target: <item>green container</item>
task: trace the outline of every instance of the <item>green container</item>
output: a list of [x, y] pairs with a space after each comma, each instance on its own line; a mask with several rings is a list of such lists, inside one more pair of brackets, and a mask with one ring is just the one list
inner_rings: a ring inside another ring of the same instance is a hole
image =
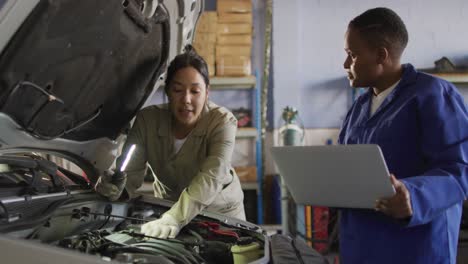
[[261, 250], [260, 245], [259, 243], [254, 242], [246, 245], [235, 245], [231, 247], [231, 251], [233, 254], [234, 264], [246, 264], [254, 261], [259, 259], [263, 255], [263, 251]]
[[298, 112], [295, 108], [287, 106], [283, 111], [282, 116], [284, 124], [280, 130], [280, 134], [282, 142], [282, 145], [287, 146], [297, 146], [302, 145], [303, 141], [304, 134], [304, 130], [301, 126], [300, 121], [298, 118]]
[[303, 132], [299, 126], [295, 124], [290, 124], [286, 125], [284, 130], [282, 131], [283, 143], [286, 146], [297, 146], [302, 145], [303, 136]]

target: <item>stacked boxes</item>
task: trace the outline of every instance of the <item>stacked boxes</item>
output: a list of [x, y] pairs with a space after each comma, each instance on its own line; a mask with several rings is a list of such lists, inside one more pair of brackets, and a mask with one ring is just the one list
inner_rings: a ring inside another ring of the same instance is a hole
[[251, 0], [217, 0], [218, 23], [217, 32], [216, 57], [216, 76], [242, 76], [251, 75], [251, 55], [252, 33], [252, 5]]
[[238, 166], [234, 168], [234, 169], [239, 178], [240, 181], [243, 182], [256, 182], [257, 178], [257, 171], [255, 166]]
[[246, 76], [251, 75], [251, 57], [252, 35], [252, 5], [251, 0], [217, 0], [217, 12], [209, 11], [202, 14], [197, 25], [197, 29], [194, 40], [194, 46], [196, 50], [206, 61], [208, 65], [210, 76], [215, 75], [215, 64], [216, 66], [216, 76]]
[[199, 19], [197, 25], [197, 29], [193, 45], [199, 55], [203, 57], [207, 63], [208, 67], [209, 75], [211, 76], [215, 75], [215, 54], [216, 40], [216, 36], [218, 21], [218, 17], [216, 12], [212, 11], [213, 12], [204, 12]]
[[218, 14], [221, 13], [225, 13], [242, 14], [251, 13], [252, 11], [252, 5], [251, 0], [218, 0], [217, 3], [217, 8]]

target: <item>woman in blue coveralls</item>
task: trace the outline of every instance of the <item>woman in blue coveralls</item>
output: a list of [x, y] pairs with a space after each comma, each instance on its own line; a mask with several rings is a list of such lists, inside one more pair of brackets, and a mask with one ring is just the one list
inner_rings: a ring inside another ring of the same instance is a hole
[[396, 192], [394, 196], [376, 201], [375, 211], [354, 209], [342, 210], [340, 234], [340, 250], [343, 264], [354, 263], [456, 263], [457, 244], [462, 211], [462, 202], [466, 199], [468, 188], [467, 161], [468, 115], [464, 100], [453, 85], [441, 79], [416, 71], [411, 64], [400, 64], [400, 59], [408, 40], [408, 34], [404, 23], [396, 13], [386, 8], [374, 8], [363, 13], [350, 21], [345, 37], [345, 49], [347, 56], [344, 65], [351, 87], [369, 87], [368, 91], [358, 98], [347, 114], [339, 138], [340, 144], [378, 144], [383, 151]]

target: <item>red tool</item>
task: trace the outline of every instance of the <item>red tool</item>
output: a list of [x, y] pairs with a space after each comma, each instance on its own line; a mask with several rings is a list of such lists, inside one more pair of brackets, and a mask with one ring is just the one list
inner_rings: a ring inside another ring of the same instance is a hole
[[220, 229], [220, 224], [215, 222], [197, 222], [197, 226], [200, 227], [204, 228], [210, 232], [207, 234], [207, 238], [210, 239], [216, 237], [223, 236], [229, 238], [235, 238], [235, 241], [239, 240], [239, 236], [235, 231], [227, 230]]

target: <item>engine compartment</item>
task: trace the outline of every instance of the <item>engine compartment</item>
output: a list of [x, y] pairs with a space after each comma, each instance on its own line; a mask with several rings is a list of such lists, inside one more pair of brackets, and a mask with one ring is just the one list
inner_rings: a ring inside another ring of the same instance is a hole
[[122, 221], [118, 221], [119, 216], [109, 214], [112, 210], [109, 203], [104, 207], [104, 213], [92, 213], [88, 207], [73, 210], [75, 218], [93, 218], [97, 216], [99, 227], [54, 241], [57, 246], [99, 256], [105, 259], [110, 259], [125, 263], [242, 263], [233, 259], [244, 259], [255, 260], [263, 256], [264, 242], [249, 231], [224, 225], [218, 221], [210, 219], [197, 218], [183, 228], [175, 239], [162, 239], [146, 236], [140, 233], [141, 224], [158, 218], [160, 212], [151, 208], [136, 208], [131, 217], [121, 217]]
[[254, 262], [260, 260], [262, 264], [268, 262], [269, 252], [268, 239], [260, 228], [254, 224], [214, 213], [204, 211], [183, 227], [175, 239], [161, 239], [145, 235], [140, 232], [142, 224], [157, 219], [171, 207], [173, 202], [157, 198], [152, 195], [144, 195], [134, 200], [112, 202], [94, 191], [91, 183], [83, 177], [37, 155], [20, 155], [16, 156], [0, 156], [0, 239], [2, 234], [12, 238], [48, 246], [50, 250], [59, 248], [95, 257], [96, 260], [115, 261], [122, 263], [218, 263], [237, 264]]
[[[247, 263], [261, 259], [265, 256], [265, 247], [268, 242], [260, 229], [249, 223], [232, 219], [215, 218], [199, 215], [183, 228], [175, 239], [162, 239], [146, 236], [140, 233], [140, 228], [142, 224], [159, 218], [168, 208], [160, 204], [155, 204], [141, 199], [127, 203], [111, 203], [101, 198], [94, 200], [88, 198], [97, 197], [94, 193], [73, 194], [75, 201], [84, 199], [88, 201], [66, 203], [58, 208], [42, 222], [33, 226], [27, 226], [25, 222], [21, 228], [12, 228], [5, 230], [11, 236], [87, 254], [96, 256], [107, 261], [113, 260], [122, 263], [233, 263]], [[148, 201], [159, 200], [152, 197], [147, 197]]]
[[[173, 264], [222, 263], [231, 264], [252, 263], [267, 263], [269, 259], [269, 241], [264, 232], [257, 226], [251, 223], [209, 212], [202, 212], [181, 230], [175, 239], [162, 239], [143, 235], [140, 231], [142, 224], [159, 218], [172, 206], [173, 202], [156, 198], [152, 195], [144, 195], [134, 200], [112, 202], [93, 191], [93, 184], [83, 175], [66, 169], [36, 153], [34, 154], [0, 155], [0, 244], [3, 238], [14, 239], [20, 243], [4, 242], [11, 247], [16, 244], [8, 253], [12, 255], [10, 260], [16, 263], [37, 263], [33, 253], [25, 262], [18, 259], [24, 251], [23, 247], [30, 242], [44, 246], [36, 254], [42, 254], [62, 250], [65, 257], [47, 263], [67, 263], [73, 254], [78, 254], [76, 263], [83, 263], [83, 257], [92, 257], [91, 263], [115, 261], [121, 263], [169, 263]], [[2, 256], [5, 256], [6, 247], [2, 248]], [[52, 261], [53, 257], [46, 257], [47, 261]]]

